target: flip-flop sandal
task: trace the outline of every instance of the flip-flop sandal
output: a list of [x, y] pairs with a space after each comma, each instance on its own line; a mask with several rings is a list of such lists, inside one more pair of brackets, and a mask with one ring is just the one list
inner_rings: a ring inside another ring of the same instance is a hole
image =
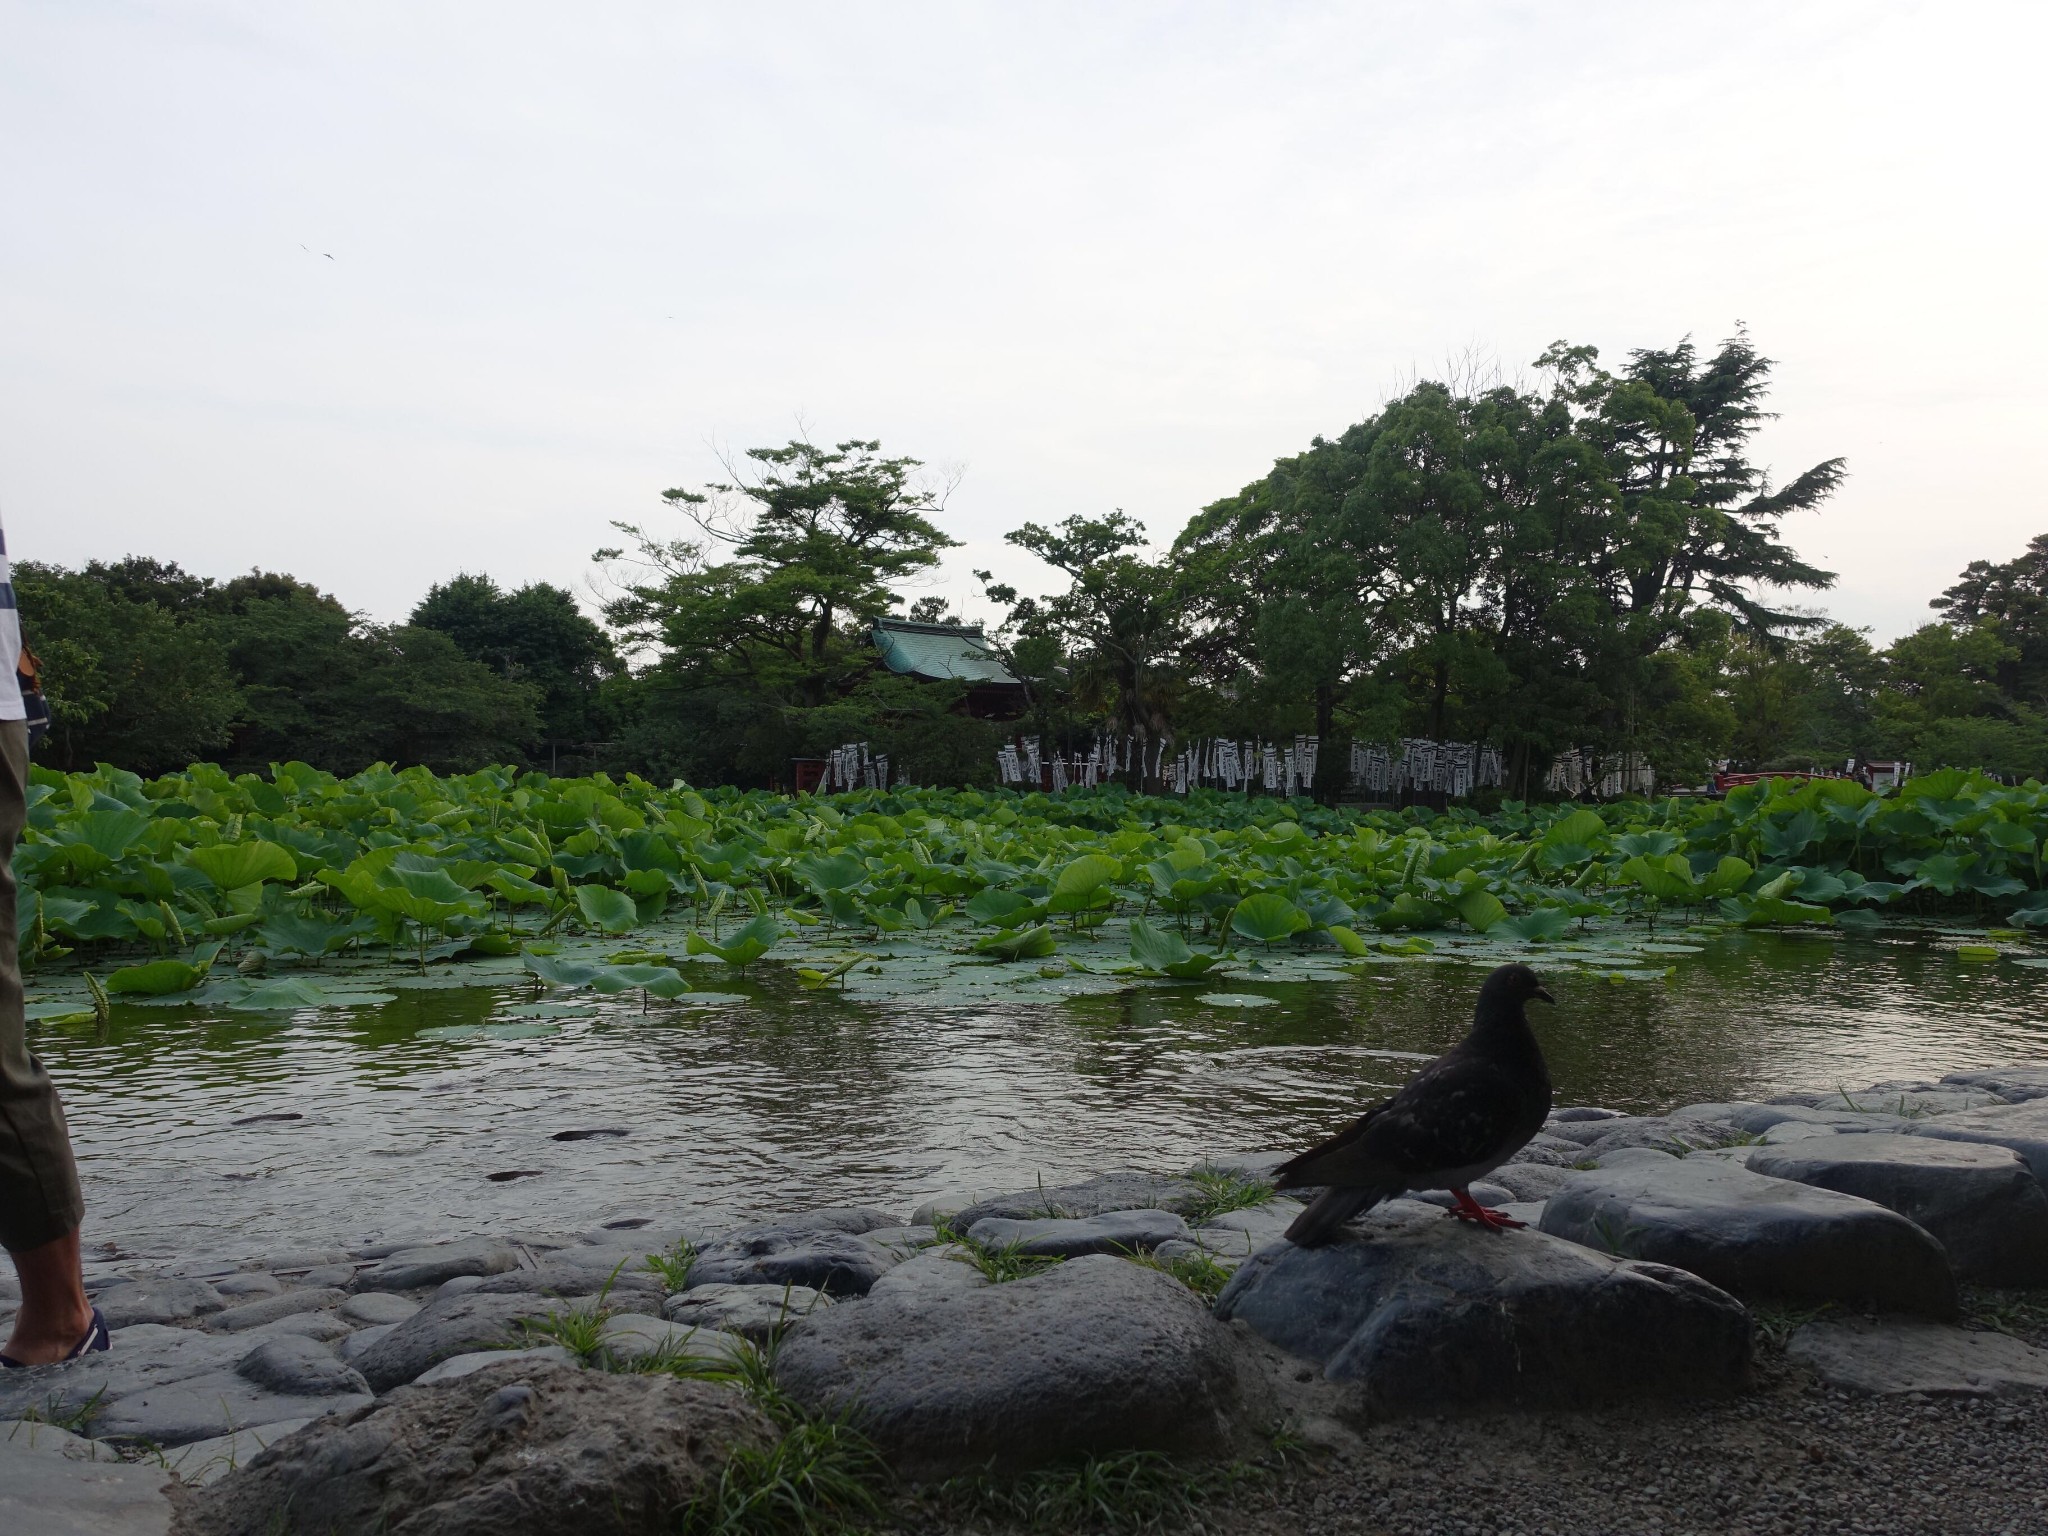
[[[90, 1353], [107, 1351], [110, 1346], [110, 1332], [100, 1309], [93, 1307], [89, 1328], [77, 1345], [59, 1363], [73, 1362]], [[18, 1361], [0, 1352], [0, 1369], [23, 1369], [30, 1368], [27, 1362]]]

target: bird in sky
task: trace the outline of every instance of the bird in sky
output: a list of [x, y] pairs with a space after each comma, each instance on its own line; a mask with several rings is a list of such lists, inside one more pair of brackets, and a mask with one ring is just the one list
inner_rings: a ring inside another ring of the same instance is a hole
[[1526, 1225], [1473, 1200], [1468, 1186], [1507, 1161], [1538, 1132], [1550, 1111], [1552, 1087], [1544, 1058], [1523, 1009], [1531, 998], [1555, 1004], [1534, 969], [1519, 963], [1497, 967], [1480, 987], [1472, 1030], [1457, 1046], [1424, 1068], [1394, 1098], [1375, 1107], [1332, 1138], [1299, 1155], [1275, 1171], [1276, 1187], [1321, 1189], [1284, 1235], [1300, 1247], [1329, 1244], [1350, 1219], [1407, 1190], [1449, 1189], [1456, 1202], [1448, 1214], [1496, 1231]]
[[311, 253], [310, 248], [301, 243], [301, 249], [307, 251], [308, 254], [319, 254], [331, 261], [336, 260], [331, 253]]

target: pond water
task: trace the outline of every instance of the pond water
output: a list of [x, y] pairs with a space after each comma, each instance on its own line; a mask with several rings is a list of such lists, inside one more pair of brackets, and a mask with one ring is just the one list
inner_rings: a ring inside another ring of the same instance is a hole
[[[528, 982], [407, 990], [385, 1005], [260, 1016], [115, 1006], [112, 1028], [39, 1027], [34, 1045], [63, 1085], [91, 1209], [86, 1236], [103, 1257], [245, 1257], [288, 1247], [499, 1231], [574, 1231], [637, 1215], [667, 1222], [858, 1202], [903, 1212], [938, 1192], [1050, 1184], [1115, 1166], [1176, 1170], [1209, 1153], [1303, 1145], [1363, 1110], [1462, 1034], [1483, 968], [1431, 957], [1376, 962], [1329, 981], [1229, 980], [1227, 994], [1268, 998], [1267, 1006], [1203, 1002], [1216, 988], [1149, 986], [1060, 1000], [949, 1006], [801, 991], [777, 969], [736, 987], [746, 1002], [682, 1008], [580, 994], [538, 1002]], [[1828, 936], [1731, 932], [1703, 938], [1663, 982], [1556, 975], [1557, 1009], [1531, 1008], [1563, 1102], [1648, 1110], [1694, 1101], [1843, 1087], [2048, 1056], [2047, 973], [2014, 957], [1961, 958], [1952, 935]], [[542, 1037], [423, 1038], [420, 1031], [503, 1022], [512, 1009], [559, 1029]]]

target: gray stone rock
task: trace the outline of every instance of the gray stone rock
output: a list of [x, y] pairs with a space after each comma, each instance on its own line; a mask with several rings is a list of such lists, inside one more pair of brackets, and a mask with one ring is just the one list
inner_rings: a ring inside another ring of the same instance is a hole
[[1872, 1088], [1840, 1096], [1846, 1107], [1901, 1118], [1936, 1116], [2003, 1103], [2001, 1096], [1956, 1085], [1945, 1087], [1926, 1086], [1910, 1088], [1879, 1085]]
[[322, 1311], [337, 1307], [345, 1298], [339, 1290], [298, 1289], [267, 1296], [229, 1308], [210, 1317], [205, 1325], [218, 1331], [235, 1332], [262, 1326], [296, 1314]]
[[303, 1273], [292, 1278], [294, 1284], [308, 1287], [346, 1289], [355, 1283], [357, 1270], [354, 1264], [344, 1262], [313, 1266]]
[[476, 1351], [451, 1357], [436, 1364], [418, 1377], [413, 1385], [425, 1387], [457, 1380], [509, 1361], [542, 1362], [582, 1368], [582, 1363], [573, 1351], [559, 1344], [548, 1344], [524, 1349]]
[[1227, 1271], [1233, 1270], [1249, 1257], [1252, 1250], [1248, 1247], [1242, 1234], [1210, 1234], [1213, 1244], [1203, 1241], [1204, 1229], [1197, 1229], [1194, 1240], [1170, 1240], [1159, 1245], [1153, 1252], [1153, 1257], [1163, 1263], [1171, 1263], [1186, 1259], [1200, 1259], [1216, 1265]]
[[1194, 1168], [1193, 1173], [1217, 1173], [1249, 1178], [1270, 1179], [1279, 1167], [1293, 1158], [1299, 1149], [1277, 1150], [1212, 1154]]
[[2043, 1184], [2048, 1189], [2048, 1097], [2009, 1105], [1970, 1110], [1914, 1121], [1904, 1128], [1906, 1133], [1942, 1139], [2004, 1146], [2019, 1154]]
[[2048, 1287], [2048, 1196], [2025, 1162], [2009, 1148], [1922, 1136], [1866, 1135], [1812, 1137], [1780, 1147], [1752, 1149], [1746, 1163], [1753, 1172], [1858, 1196], [1896, 1211], [1928, 1231], [1943, 1245], [1961, 1278], [1998, 1287]]
[[863, 1237], [831, 1229], [775, 1227], [742, 1228], [702, 1248], [689, 1276], [688, 1289], [709, 1284], [742, 1284], [799, 1285], [841, 1296], [865, 1294], [880, 1276], [899, 1262], [894, 1252]]
[[116, 1329], [146, 1324], [166, 1324], [220, 1312], [226, 1305], [225, 1300], [211, 1284], [197, 1278], [148, 1278], [104, 1289], [96, 1299], [109, 1327]]
[[1281, 1348], [1319, 1365], [1331, 1381], [1352, 1385], [1360, 1412], [1377, 1417], [1499, 1405], [1575, 1407], [1640, 1397], [1728, 1394], [1748, 1382], [1752, 1328], [1739, 1302], [1693, 1275], [1664, 1266], [1617, 1259], [1533, 1231], [1489, 1232], [1446, 1221], [1431, 1207], [1396, 1200], [1364, 1217], [1361, 1233], [1312, 1250], [1280, 1244], [1242, 1264], [1217, 1301], [1218, 1317], [1239, 1320]]
[[[822, 1291], [806, 1287], [783, 1288], [763, 1285], [709, 1284], [669, 1295], [661, 1313], [665, 1319], [689, 1327], [719, 1330], [746, 1338], [758, 1344], [768, 1343], [790, 1325], [831, 1301]], [[907, 1268], [921, 1262], [913, 1260], [883, 1274], [869, 1294], [876, 1295]]]
[[1508, 1161], [1514, 1164], [1531, 1164], [1568, 1167], [1583, 1156], [1583, 1150], [1578, 1142], [1560, 1136], [1539, 1132]]
[[1587, 1127], [1569, 1126], [1564, 1129], [1604, 1128], [1603, 1133], [1583, 1140], [1584, 1155], [1596, 1159], [1625, 1148], [1647, 1147], [1681, 1157], [1692, 1151], [1727, 1145], [1742, 1135], [1737, 1128], [1710, 1121], [1676, 1119], [1661, 1117], [1638, 1117], [1614, 1122], [1590, 1122]]
[[[1490, 1180], [1474, 1182], [1467, 1190], [1480, 1205], [1495, 1207], [1511, 1201], [1515, 1198], [1512, 1190]], [[1449, 1192], [1440, 1190], [1410, 1191], [1406, 1198], [1448, 1210], [1455, 1204], [1454, 1198]]]
[[995, 1217], [1018, 1220], [1089, 1217], [1117, 1210], [1161, 1209], [1184, 1215], [1200, 1207], [1208, 1193], [1190, 1180], [1132, 1172], [1114, 1172], [1073, 1184], [1017, 1191], [986, 1198], [959, 1210], [951, 1220], [956, 1230], [967, 1231], [980, 1220]]
[[453, 1242], [399, 1249], [386, 1255], [374, 1266], [358, 1273], [357, 1282], [361, 1290], [403, 1290], [437, 1285], [456, 1276], [495, 1275], [519, 1267], [518, 1252], [508, 1243], [496, 1238], [474, 1237]]
[[914, 1209], [911, 1216], [911, 1225], [930, 1225], [942, 1221], [951, 1223], [958, 1214], [976, 1203], [982, 1196], [973, 1191], [951, 1190], [925, 1201]]
[[620, 1314], [606, 1321], [602, 1334], [603, 1349], [617, 1362], [629, 1363], [664, 1354], [703, 1361], [716, 1367], [729, 1369], [739, 1363], [747, 1348], [736, 1333], [634, 1314]]
[[462, 1293], [487, 1295], [514, 1294], [577, 1297], [607, 1293], [615, 1304], [624, 1307], [638, 1301], [651, 1303], [657, 1312], [664, 1287], [658, 1275], [638, 1265], [620, 1270], [613, 1265], [584, 1264], [552, 1254], [534, 1268], [514, 1270], [490, 1277], [463, 1277], [459, 1291], [452, 1280], [438, 1294]]
[[420, 1310], [421, 1303], [393, 1293], [372, 1291], [358, 1293], [343, 1300], [338, 1307], [342, 1317], [367, 1326], [393, 1324], [405, 1321]]
[[1737, 1294], [1856, 1302], [1941, 1318], [1954, 1317], [1957, 1303], [1954, 1275], [1940, 1243], [1907, 1219], [1868, 1200], [1758, 1174], [1722, 1161], [1675, 1160], [1578, 1174], [1549, 1199], [1542, 1221], [1543, 1232], [1621, 1256], [1677, 1266]]
[[[284, 1276], [289, 1272], [328, 1267], [351, 1266], [352, 1255], [349, 1251], [333, 1248], [300, 1248], [269, 1255], [241, 1266], [246, 1270], [261, 1270]], [[312, 1283], [339, 1284], [334, 1281]]]
[[1178, 1214], [1155, 1209], [1110, 1212], [1085, 1218], [1020, 1220], [992, 1217], [976, 1222], [966, 1234], [975, 1241], [998, 1249], [1013, 1246], [1024, 1255], [1068, 1258], [1092, 1254], [1112, 1254], [1150, 1250], [1166, 1240], [1190, 1240], [1191, 1230]]
[[50, 1418], [70, 1417], [94, 1403], [101, 1410], [128, 1395], [229, 1368], [251, 1347], [247, 1338], [155, 1324], [140, 1324], [113, 1331], [110, 1350], [71, 1363], [0, 1372], [0, 1418], [16, 1418], [33, 1411]]
[[1978, 1089], [1995, 1095], [2012, 1103], [2048, 1098], [2048, 1064], [2034, 1063], [1995, 1069], [1967, 1071], [1948, 1074], [1942, 1079], [1943, 1083]]
[[467, 1295], [435, 1298], [414, 1315], [360, 1353], [352, 1360], [375, 1392], [383, 1392], [414, 1379], [442, 1359], [483, 1348], [512, 1345], [521, 1341], [520, 1320], [545, 1315], [550, 1308], [546, 1300], [529, 1295]]
[[1796, 1331], [1787, 1347], [1788, 1358], [1810, 1368], [1831, 1385], [1872, 1394], [1982, 1397], [2048, 1389], [2048, 1353], [2001, 1333], [1968, 1331], [1946, 1325], [1903, 1319], [1824, 1318], [1807, 1324]]
[[19, 1449], [41, 1450], [83, 1461], [122, 1461], [117, 1447], [79, 1435], [55, 1425], [33, 1420], [0, 1420], [0, 1443]]
[[1502, 1166], [1489, 1175], [1489, 1181], [1505, 1189], [1513, 1202], [1546, 1200], [1570, 1177], [1569, 1170], [1549, 1165], [1511, 1164]]
[[860, 1235], [893, 1253], [901, 1260], [906, 1260], [936, 1243], [938, 1239], [936, 1227], [929, 1225], [909, 1225], [900, 1227], [875, 1229]]
[[[1740, 1102], [1689, 1106], [1672, 1112], [1668, 1119], [1706, 1118], [1724, 1124], [1748, 1136], [1760, 1135], [1775, 1127], [1788, 1124], [1806, 1125], [1843, 1133], [1893, 1131], [1906, 1122], [1898, 1115], [1851, 1109], [1838, 1101], [1834, 1106], [1812, 1106]], [[1717, 1112], [1709, 1116], [1704, 1111]]]
[[660, 1375], [609, 1374], [538, 1361], [514, 1361], [394, 1396], [344, 1420], [311, 1425], [274, 1445], [232, 1476], [194, 1494], [180, 1520], [184, 1536], [239, 1536], [285, 1528], [337, 1536], [498, 1536], [513, 1530], [586, 1536], [640, 1536], [666, 1527], [682, 1508], [716, 1488], [726, 1460], [736, 1448], [765, 1448], [777, 1438], [773, 1426], [732, 1388]]
[[[1624, 1146], [1589, 1156], [1583, 1160], [1594, 1168], [1614, 1169], [1636, 1166], [1656, 1166], [1678, 1161], [1676, 1154], [1653, 1147], [1643, 1146]], [[1568, 1176], [1578, 1170], [1566, 1170]]]
[[163, 1466], [85, 1461], [0, 1439], [0, 1530], [17, 1536], [166, 1536], [174, 1510], [164, 1491], [175, 1479], [174, 1473]]
[[225, 1298], [250, 1298], [275, 1295], [284, 1290], [284, 1284], [275, 1275], [261, 1271], [243, 1271], [216, 1278], [211, 1282], [218, 1293]]
[[747, 1224], [752, 1227], [777, 1227], [808, 1231], [834, 1231], [857, 1235], [920, 1224], [915, 1222], [906, 1223], [899, 1214], [863, 1207], [836, 1207], [816, 1209], [789, 1214], [768, 1214]]
[[340, 1361], [333, 1351], [313, 1340], [289, 1336], [268, 1339], [243, 1357], [235, 1367], [237, 1373], [258, 1386], [288, 1396], [315, 1397], [349, 1393], [368, 1393], [367, 1383], [357, 1371]]
[[[950, 1244], [929, 1249], [893, 1268], [878, 1279], [867, 1295], [872, 1299], [888, 1298], [907, 1305], [941, 1296], [956, 1295], [986, 1287], [990, 1282], [966, 1257], [967, 1249]], [[683, 1298], [696, 1293], [684, 1292]]]
[[1304, 1208], [1304, 1203], [1284, 1196], [1277, 1196], [1261, 1205], [1222, 1213], [1205, 1222], [1196, 1230], [1193, 1240], [1204, 1249], [1217, 1254], [1234, 1253], [1241, 1256], [1281, 1239], [1286, 1229]]
[[333, 1312], [320, 1311], [294, 1314], [243, 1332], [241, 1336], [245, 1341], [270, 1336], [292, 1335], [331, 1344], [349, 1337], [355, 1332], [354, 1326]]
[[337, 1350], [338, 1357], [346, 1362], [353, 1363], [380, 1340], [388, 1335], [396, 1325], [377, 1325], [359, 1330], [339, 1342]]
[[218, 1371], [125, 1395], [103, 1408], [93, 1419], [94, 1431], [103, 1438], [139, 1441], [162, 1447], [176, 1446], [286, 1419], [318, 1417], [330, 1412], [348, 1412], [371, 1401], [366, 1393], [303, 1395], [270, 1391], [231, 1371]]
[[1626, 1112], [1603, 1107], [1589, 1106], [1567, 1106], [1551, 1109], [1547, 1122], [1559, 1124], [1580, 1124], [1629, 1118]]
[[188, 1487], [201, 1487], [217, 1481], [255, 1457], [262, 1450], [314, 1420], [300, 1419], [255, 1427], [174, 1448], [164, 1453], [164, 1463]]
[[1232, 1445], [1239, 1389], [1232, 1338], [1186, 1288], [1164, 1274], [1107, 1255], [1076, 1258], [1019, 1281], [928, 1299], [888, 1296], [824, 1310], [790, 1333], [776, 1358], [776, 1379], [798, 1402], [817, 1412], [857, 1411], [863, 1428], [906, 1475], [924, 1476], [986, 1465], [1010, 1472], [1072, 1455], [1142, 1449], [1172, 1452], [1216, 1452]]

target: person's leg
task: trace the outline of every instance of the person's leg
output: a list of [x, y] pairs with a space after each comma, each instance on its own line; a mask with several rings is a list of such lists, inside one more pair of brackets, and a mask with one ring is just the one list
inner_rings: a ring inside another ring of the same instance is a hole
[[92, 1319], [80, 1275], [78, 1234], [83, 1207], [65, 1119], [54, 1085], [27, 1047], [17, 943], [16, 888], [11, 869], [11, 853], [25, 823], [28, 762], [26, 730], [20, 721], [0, 721], [0, 1242], [14, 1262], [23, 1290], [11, 1340], [0, 1352], [26, 1365], [65, 1357], [86, 1333]]
[[92, 1310], [81, 1281], [80, 1242], [77, 1228], [69, 1233], [35, 1248], [10, 1252], [21, 1286], [22, 1296], [12, 1335], [0, 1353], [23, 1365], [43, 1364], [67, 1358], [92, 1326]]

